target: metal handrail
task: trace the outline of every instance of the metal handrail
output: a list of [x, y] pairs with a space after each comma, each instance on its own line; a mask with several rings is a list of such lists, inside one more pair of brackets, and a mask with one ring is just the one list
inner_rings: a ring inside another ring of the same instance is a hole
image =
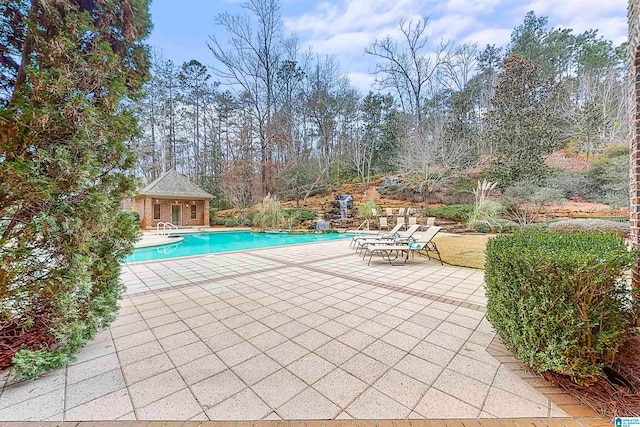
[[[159, 222], [156, 227], [156, 231], [161, 235], [168, 235], [171, 231], [173, 229], [178, 230], [179, 228], [175, 225], [170, 222]], [[162, 233], [160, 233], [160, 227], [162, 224], [163, 230], [162, 228]]]
[[365, 219], [358, 227], [355, 231], [356, 232], [356, 236], [358, 236], [362, 233], [358, 233], [358, 231], [364, 231], [363, 227], [366, 225], [366, 231], [369, 231], [370, 229], [369, 224], [369, 220], [367, 219]]

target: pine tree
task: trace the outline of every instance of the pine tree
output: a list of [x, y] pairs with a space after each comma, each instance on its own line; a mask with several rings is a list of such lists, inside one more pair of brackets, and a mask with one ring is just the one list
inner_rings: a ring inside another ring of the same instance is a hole
[[13, 362], [24, 376], [35, 376], [43, 371], [63, 364], [103, 327], [113, 320], [122, 288], [119, 261], [132, 250], [138, 225], [131, 213], [121, 212], [121, 200], [131, 194], [136, 182], [128, 172], [136, 160], [126, 143], [137, 131], [136, 122], [123, 101], [136, 98], [142, 85], [148, 77], [148, 53], [142, 42], [150, 28], [147, 0], [7, 0], [0, 5], [0, 20], [3, 30], [0, 40], [0, 328], [3, 332], [0, 342], [0, 369]]

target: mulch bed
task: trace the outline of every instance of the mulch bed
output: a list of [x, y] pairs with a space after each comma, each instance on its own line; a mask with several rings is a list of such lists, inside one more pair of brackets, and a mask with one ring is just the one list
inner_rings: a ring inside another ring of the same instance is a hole
[[568, 393], [604, 417], [614, 417], [618, 416], [627, 417], [640, 416], [640, 337], [635, 333], [621, 349], [614, 364], [611, 368], [624, 377], [631, 385], [633, 389], [610, 383], [607, 378], [602, 378], [588, 387], [584, 387], [577, 385], [564, 376], [547, 372], [542, 376]]
[[0, 370], [7, 368], [11, 365], [13, 356], [21, 349], [28, 349], [35, 350], [41, 348], [50, 348], [55, 342], [55, 337], [49, 333], [49, 321], [43, 316], [39, 316], [34, 319], [34, 323], [26, 330], [19, 322], [6, 322], [0, 325]]

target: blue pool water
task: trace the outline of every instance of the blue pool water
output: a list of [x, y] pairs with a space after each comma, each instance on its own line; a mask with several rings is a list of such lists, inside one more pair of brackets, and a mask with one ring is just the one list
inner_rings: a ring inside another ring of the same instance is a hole
[[276, 234], [264, 233], [247, 232], [225, 232], [182, 234], [184, 240], [172, 244], [154, 247], [136, 249], [124, 262], [133, 262], [148, 261], [180, 257], [241, 250], [261, 248], [313, 242], [343, 239], [351, 236], [340, 233], [312, 234], [292, 234], [280, 233]]

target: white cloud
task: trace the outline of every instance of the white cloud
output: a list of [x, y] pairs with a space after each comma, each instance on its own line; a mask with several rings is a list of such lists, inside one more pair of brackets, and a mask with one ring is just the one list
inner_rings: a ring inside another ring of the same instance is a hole
[[334, 3], [325, 2], [319, 3], [313, 11], [298, 17], [286, 19], [284, 25], [292, 32], [310, 32], [313, 37], [322, 34], [332, 34], [364, 30], [375, 31], [380, 27], [389, 25], [417, 12], [416, 2], [409, 0], [340, 0]]
[[362, 32], [348, 32], [336, 34], [327, 38], [312, 39], [307, 41], [313, 48], [314, 51], [323, 54], [350, 54], [354, 55], [363, 53], [365, 48], [371, 44], [376, 39], [374, 34], [360, 31]]
[[366, 94], [371, 90], [373, 90], [373, 85], [375, 80], [375, 76], [371, 74], [367, 73], [359, 72], [351, 72], [347, 74], [347, 75], [352, 86], [353, 86], [361, 92]]
[[627, 0], [565, 0], [561, 1], [555, 0], [536, 0], [528, 4], [528, 10], [533, 10], [539, 15], [552, 16], [560, 20], [583, 19], [587, 18], [590, 20], [609, 15], [617, 15], [624, 14], [626, 17]]
[[442, 38], [456, 40], [461, 34], [465, 33], [475, 25], [477, 21], [471, 16], [460, 14], [454, 14], [452, 15], [446, 15], [439, 18], [431, 20], [428, 25], [429, 33], [434, 42]]
[[554, 0], [535, 0], [527, 5], [527, 11], [532, 10], [539, 16], [548, 16], [551, 24], [557, 27], [572, 28], [576, 34], [590, 29], [597, 29], [599, 34], [619, 45], [627, 39], [627, 0], [564, 0], [560, 1]]
[[468, 43], [477, 43], [479, 48], [482, 49], [488, 44], [494, 44], [498, 46], [504, 46], [509, 42], [512, 30], [511, 29], [497, 28], [485, 28], [471, 33], [464, 38], [461, 42]]
[[497, 5], [503, 1], [501, 0], [450, 0], [446, 2], [445, 9], [452, 12], [461, 13], [486, 14], [493, 12]]

